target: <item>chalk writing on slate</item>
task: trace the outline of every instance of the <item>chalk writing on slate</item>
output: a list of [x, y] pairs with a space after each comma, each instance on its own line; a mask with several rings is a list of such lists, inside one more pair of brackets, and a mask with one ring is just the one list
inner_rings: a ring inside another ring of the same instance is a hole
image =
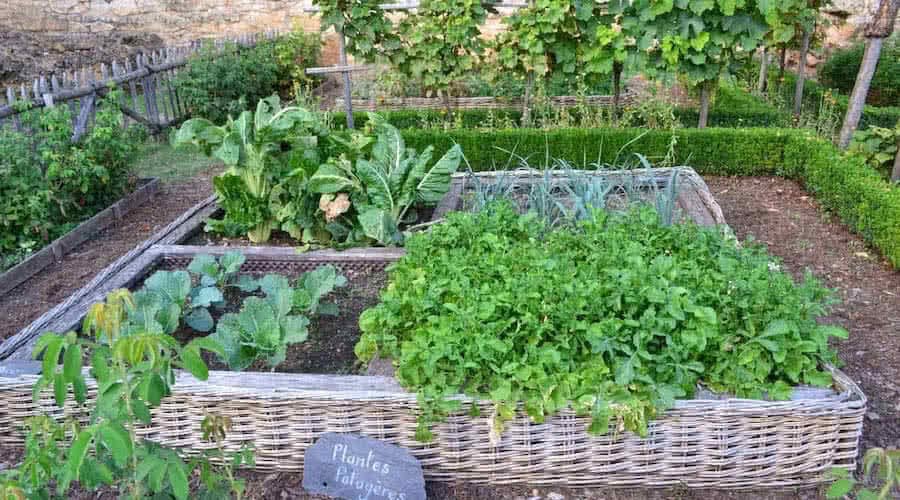
[[405, 449], [363, 436], [349, 434], [325, 433], [305, 452], [303, 486], [307, 491], [350, 500], [422, 500], [426, 499], [424, 476], [419, 462]]

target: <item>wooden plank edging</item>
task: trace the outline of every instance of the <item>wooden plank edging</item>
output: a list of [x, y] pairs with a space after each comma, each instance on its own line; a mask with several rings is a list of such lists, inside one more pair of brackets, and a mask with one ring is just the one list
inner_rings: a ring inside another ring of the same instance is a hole
[[4, 295], [29, 279], [36, 274], [50, 266], [61, 261], [65, 255], [97, 233], [105, 229], [134, 209], [145, 203], [159, 191], [159, 178], [146, 179], [143, 185], [118, 201], [80, 224], [75, 228], [52, 242], [22, 262], [8, 270], [0, 276], [0, 296]]

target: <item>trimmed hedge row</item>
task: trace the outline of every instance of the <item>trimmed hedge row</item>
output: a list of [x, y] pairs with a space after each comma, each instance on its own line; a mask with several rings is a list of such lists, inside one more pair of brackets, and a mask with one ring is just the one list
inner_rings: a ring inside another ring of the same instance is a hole
[[[710, 110], [708, 124], [712, 127], [744, 127], [785, 126], [790, 123], [790, 115], [735, 87], [722, 85], [719, 90]], [[460, 123], [462, 128], [483, 128], [492, 123], [496, 124], [506, 122], [521, 123], [521, 109], [468, 109], [456, 111], [454, 116]], [[441, 110], [401, 110], [378, 112], [396, 127], [402, 129], [422, 128], [425, 123], [439, 123], [446, 120], [446, 113]], [[685, 127], [695, 127], [698, 121], [699, 113], [698, 109], [687, 107], [676, 107], [674, 113]], [[356, 125], [362, 126], [367, 120], [366, 112], [353, 112]], [[345, 113], [339, 112], [334, 114], [335, 125], [342, 126], [345, 122]], [[571, 115], [577, 122], [579, 113], [577, 108], [569, 108]]]
[[[824, 207], [838, 214], [842, 220], [883, 253], [895, 267], [900, 268], [900, 190], [858, 159], [845, 156], [830, 143], [807, 132], [790, 129], [711, 129], [680, 129], [674, 132], [676, 163], [690, 165], [702, 174], [727, 175], [778, 175], [802, 181]], [[532, 168], [546, 165], [548, 159], [565, 159], [578, 166], [620, 162], [634, 153], [640, 153], [652, 160], [665, 157], [673, 138], [673, 132], [632, 129], [564, 129], [548, 131], [522, 129], [490, 132], [459, 130], [447, 132], [435, 130], [404, 130], [403, 134], [408, 146], [421, 150], [431, 143], [440, 151], [460, 143], [472, 170], [516, 168], [520, 158], [527, 158]]]

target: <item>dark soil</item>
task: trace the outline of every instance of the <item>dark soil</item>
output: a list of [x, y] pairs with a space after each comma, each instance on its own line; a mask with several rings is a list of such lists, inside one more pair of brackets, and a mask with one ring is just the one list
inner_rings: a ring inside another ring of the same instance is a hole
[[45, 312], [64, 300], [88, 282], [101, 270], [171, 222], [192, 206], [210, 195], [211, 191], [210, 177], [212, 173], [208, 171], [189, 181], [164, 185], [156, 197], [128, 214], [119, 222], [96, 235], [64, 257], [63, 261], [46, 269], [0, 298], [0, 341], [15, 334]]
[[[786, 268], [798, 277], [807, 268], [836, 291], [843, 301], [826, 320], [840, 324], [850, 331], [850, 340], [834, 344], [846, 365], [842, 369], [857, 381], [869, 398], [869, 411], [865, 421], [861, 450], [876, 446], [900, 448], [900, 338], [900, 274], [838, 221], [822, 211], [813, 199], [797, 183], [777, 178], [734, 178], [710, 177], [705, 179], [724, 211], [726, 219], [742, 241], [751, 238], [768, 246], [771, 253], [781, 258]], [[675, 498], [694, 499], [799, 499], [822, 498], [822, 491], [817, 489], [779, 491], [731, 492], [677, 488], [620, 490], [513, 487], [488, 487], [466, 484], [428, 483], [429, 498], [444, 499], [558, 499], [562, 498], [649, 499]], [[286, 498], [306, 499], [321, 498], [304, 494], [301, 486], [302, 474], [260, 473], [245, 471], [240, 474], [248, 480], [248, 496], [255, 499]], [[0, 449], [0, 464], [11, 465], [19, 459], [20, 450]], [[78, 494], [72, 498], [114, 498], [108, 491], [102, 495]]]
[[[356, 374], [363, 373], [353, 350], [361, 334], [358, 324], [359, 315], [366, 309], [378, 303], [380, 291], [386, 283], [386, 275], [382, 272], [367, 272], [348, 276], [347, 286], [339, 288], [324, 298], [323, 302], [337, 303], [339, 312], [337, 316], [320, 315], [311, 319], [308, 329], [309, 335], [306, 341], [288, 347], [286, 360], [273, 371], [290, 373], [343, 374]], [[203, 356], [211, 370], [228, 370], [228, 366], [213, 354], [204, 352]], [[199, 334], [186, 327], [176, 333], [175, 337], [184, 344]], [[226, 312], [238, 312], [242, 298], [238, 297], [236, 301], [231, 302], [222, 313], [211, 312], [216, 320]], [[270, 371], [264, 360], [259, 360], [245, 371]]]

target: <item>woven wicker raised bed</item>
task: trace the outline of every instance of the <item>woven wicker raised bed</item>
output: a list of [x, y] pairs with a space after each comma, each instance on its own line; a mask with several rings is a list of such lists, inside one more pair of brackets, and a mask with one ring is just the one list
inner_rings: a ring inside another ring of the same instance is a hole
[[[180, 373], [172, 395], [154, 412], [153, 424], [142, 431], [147, 438], [192, 454], [210, 445], [201, 441], [200, 423], [208, 412], [231, 416], [234, 426], [226, 441], [233, 450], [245, 443], [253, 443], [259, 470], [302, 471], [304, 451], [324, 432], [360, 433], [408, 448], [421, 461], [427, 478], [497, 484], [522, 483], [568, 486], [652, 486], [683, 485], [688, 487], [731, 488], [797, 487], [821, 482], [832, 467], [854, 468], [867, 400], [853, 381], [835, 369], [835, 391], [807, 389], [796, 391], [796, 400], [775, 402], [721, 398], [702, 390], [697, 399], [681, 401], [651, 424], [645, 440], [629, 433], [593, 437], [586, 433], [587, 420], [565, 411], [537, 425], [522, 413], [508, 423], [500, 443], [493, 447], [488, 440], [490, 404], [481, 402], [481, 418], [464, 412], [435, 427], [435, 441], [425, 444], [414, 439], [418, 409], [415, 395], [404, 391], [392, 377], [213, 372], [205, 383]], [[154, 269], [184, 267], [196, 253], [220, 254], [233, 248], [152, 244], [66, 307], [58, 310], [43, 323], [58, 330], [76, 327], [88, 304], [110, 287], [132, 286]], [[368, 249], [340, 252], [324, 251], [299, 254], [290, 248], [245, 248], [245, 271], [296, 273], [330, 262], [346, 272], [381, 270], [404, 254], [401, 249]], [[22, 444], [21, 420], [43, 412], [62, 416], [48, 392], [37, 404], [31, 396], [35, 375], [21, 375], [4, 378], [0, 369], [0, 446]], [[180, 238], [189, 230], [181, 226], [158, 240], [162, 242]], [[31, 352], [27, 341], [14, 352], [19, 360]], [[69, 405], [64, 412], [86, 419], [84, 410]]]
[[[357, 98], [350, 99], [354, 110], [369, 111], [385, 111], [411, 109], [438, 110], [446, 109], [445, 101], [438, 97], [374, 97], [369, 99]], [[486, 96], [484, 97], [450, 97], [450, 106], [453, 109], [520, 109], [523, 101], [519, 98], [509, 98]], [[613, 95], [593, 95], [584, 97], [574, 96], [555, 96], [548, 99], [554, 107], [571, 107], [584, 104], [590, 106], [613, 106]], [[630, 90], [620, 93], [620, 106], [629, 106], [637, 100], [637, 94]], [[335, 99], [334, 110], [344, 110], [344, 100], [341, 96]]]

